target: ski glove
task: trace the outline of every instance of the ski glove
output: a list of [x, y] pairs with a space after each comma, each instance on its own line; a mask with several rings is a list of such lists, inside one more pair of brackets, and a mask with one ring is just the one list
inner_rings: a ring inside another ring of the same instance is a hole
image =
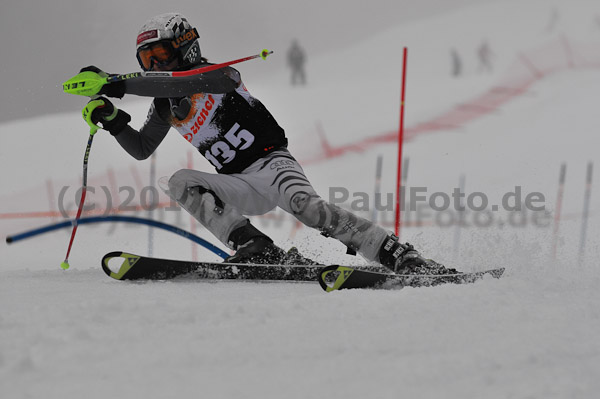
[[[113, 98], [122, 98], [125, 94], [125, 81], [120, 81], [116, 82], [110, 83], [103, 85], [98, 94]], [[112, 76], [95, 66], [88, 66], [80, 70], [80, 73], [88, 71], [93, 72], [104, 78], [105, 77]]]
[[94, 126], [101, 122], [104, 129], [110, 132], [114, 136], [120, 133], [127, 125], [131, 120], [130, 115], [114, 106], [106, 97], [100, 97], [99, 98], [90, 100], [82, 112], [84, 120], [94, 129]]

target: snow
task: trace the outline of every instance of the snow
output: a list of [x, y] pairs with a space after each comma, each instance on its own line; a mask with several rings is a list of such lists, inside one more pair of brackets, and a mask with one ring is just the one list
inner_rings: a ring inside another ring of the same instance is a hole
[[[334, 186], [371, 195], [377, 155], [384, 156], [383, 193], [394, 192], [396, 147], [393, 141], [327, 159], [319, 144], [318, 124], [334, 148], [397, 130], [402, 45], [409, 48], [406, 124], [408, 130], [446, 113], [465, 116], [456, 110], [495, 87], [523, 85], [525, 91], [487, 113], [465, 121], [458, 128], [429, 131], [409, 136], [403, 151], [410, 160], [408, 185], [451, 194], [464, 174], [467, 192], [484, 192], [495, 205], [519, 185], [523, 193], [542, 192], [547, 214], [494, 212], [492, 226], [474, 227], [478, 213], [468, 212], [469, 228], [435, 224], [440, 214], [426, 209], [422, 226], [408, 225], [401, 235], [430, 257], [467, 272], [505, 265], [506, 276], [469, 285], [386, 291], [359, 290], [324, 293], [317, 284], [184, 281], [129, 283], [108, 279], [98, 266], [102, 256], [113, 249], [146, 254], [147, 228], [124, 225], [81, 226], [77, 234], [68, 271], [60, 270], [70, 231], [65, 230], [0, 247], [0, 396], [14, 398], [188, 397], [233, 398], [411, 397], [426, 398], [596, 398], [600, 389], [600, 364], [599, 223], [596, 195], [600, 173], [594, 175], [584, 263], [577, 263], [586, 166], [592, 160], [598, 170], [599, 126], [597, 119], [600, 28], [593, 22], [600, 9], [595, 2], [547, 2], [534, 0], [483, 4], [432, 15], [365, 38], [351, 47], [329, 52], [308, 64], [309, 86], [291, 89], [286, 73], [255, 80], [243, 74], [248, 90], [263, 101], [287, 132], [293, 154], [306, 161], [306, 174], [324, 198]], [[57, 210], [61, 188], [66, 187], [63, 203], [73, 211], [87, 133], [79, 112], [10, 122], [0, 125], [1, 231], [4, 236], [56, 221], [59, 217], [7, 218], [8, 213]], [[90, 184], [98, 188], [88, 199], [100, 209], [105, 203], [104, 184], [112, 194], [115, 207], [127, 199], [126, 185], [135, 188], [135, 205], [148, 178], [149, 161], [136, 163], [122, 151], [112, 137], [99, 132], [90, 156]], [[275, 211], [270, 217], [253, 219], [283, 247], [297, 245], [304, 254], [328, 263], [362, 263], [362, 259], [346, 256], [342, 245], [305, 228], [296, 231], [292, 220]], [[465, 76], [450, 78], [449, 49], [455, 45], [462, 54], [473, 54], [482, 37], [472, 32], [485, 32], [495, 55], [493, 73], [478, 73], [474, 56], [465, 57]], [[187, 165], [188, 144], [172, 132], [158, 150], [157, 176], [166, 176]], [[189, 242], [170, 233], [155, 231], [155, 257], [192, 258]], [[552, 255], [560, 163], [568, 164], [555, 260]], [[144, 120], [149, 100], [136, 98], [119, 102], [138, 125]], [[157, 211], [155, 217], [191, 230], [188, 214]], [[545, 28], [554, 6], [559, 10], [559, 25], [551, 33]], [[524, 55], [547, 74], [536, 79], [522, 61]], [[575, 67], [569, 67], [564, 45], [565, 37], [574, 52]], [[195, 167], [210, 171], [209, 164], [197, 157]], [[211, 234], [198, 227], [197, 234], [216, 243]], [[203, 259], [218, 259], [204, 250], [197, 251]], [[380, 215], [383, 224], [392, 220], [390, 212]], [[414, 222], [418, 215], [413, 211], [403, 216]]]
[[106, 280], [95, 270], [49, 271], [19, 271], [3, 272], [1, 301], [12, 305], [2, 313], [2, 390], [10, 397], [170, 397], [174, 396], [319, 398], [324, 396], [345, 397], [524, 397], [594, 397], [599, 385], [597, 378], [599, 354], [596, 333], [600, 327], [597, 303], [597, 281], [571, 275], [536, 278], [513, 275], [499, 281], [485, 281], [469, 286], [446, 286], [433, 289], [406, 289], [388, 292], [351, 291], [326, 294], [313, 284], [210, 282], [170, 282], [126, 284]]

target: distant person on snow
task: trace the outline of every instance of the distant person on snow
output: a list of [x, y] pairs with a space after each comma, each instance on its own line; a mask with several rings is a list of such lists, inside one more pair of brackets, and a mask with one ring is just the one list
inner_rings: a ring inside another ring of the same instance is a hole
[[554, 31], [557, 24], [559, 20], [559, 13], [557, 9], [553, 8], [551, 12], [550, 18], [548, 24], [546, 28], [546, 31], [550, 33]]
[[459, 55], [456, 49], [452, 48], [451, 51], [451, 58], [452, 72], [451, 72], [453, 77], [458, 77], [461, 75], [462, 67], [462, 63]]
[[[411, 245], [398, 243], [398, 238], [386, 230], [325, 201], [316, 193], [299, 164], [287, 148], [287, 141], [284, 131], [261, 102], [249, 93], [236, 69], [226, 67], [202, 76], [207, 86], [206, 92], [180, 98], [155, 98], [150, 107], [146, 121], [139, 131], [129, 126], [131, 117], [104, 98], [105, 106], [95, 106], [90, 102], [86, 111], [91, 112], [93, 122], [102, 124], [128, 153], [138, 160], [146, 159], [155, 151], [172, 126], [216, 168], [217, 174], [187, 169], [179, 170], [168, 179], [164, 178], [159, 183], [165, 192], [227, 246], [236, 251], [226, 262], [279, 264], [286, 262], [286, 253], [274, 244], [272, 240], [252, 225], [244, 215], [263, 215], [278, 206], [290, 213], [307, 226], [320, 230], [324, 235], [335, 238], [370, 261], [376, 261], [397, 272], [422, 267], [428, 264]], [[137, 60], [144, 71], [166, 71], [187, 70], [211, 64], [201, 54], [197, 32], [181, 14], [169, 13], [150, 18], [142, 27], [137, 37]], [[124, 84], [112, 83], [104, 87], [100, 94], [120, 98], [126, 93]], [[88, 67], [83, 70], [104, 73], [96, 67]]]
[[492, 72], [493, 67], [492, 66], [492, 60], [493, 54], [488, 42], [487, 41], [483, 41], [477, 50], [478, 60], [479, 58], [479, 72]]
[[298, 81], [302, 85], [306, 85], [306, 75], [304, 67], [306, 60], [306, 56], [304, 51], [299, 44], [297, 40], [293, 40], [292, 44], [287, 54], [287, 58], [288, 64], [292, 71], [291, 76], [291, 85], [296, 85]]

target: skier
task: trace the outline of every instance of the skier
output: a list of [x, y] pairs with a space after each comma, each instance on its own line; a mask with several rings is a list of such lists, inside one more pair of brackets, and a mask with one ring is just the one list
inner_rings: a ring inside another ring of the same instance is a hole
[[493, 68], [492, 66], [491, 59], [493, 57], [493, 53], [487, 41], [483, 41], [477, 50], [477, 54], [480, 62], [479, 71], [491, 72]]
[[[179, 98], [154, 98], [147, 119], [139, 131], [129, 126], [130, 115], [116, 107], [103, 96], [104, 106], [90, 101], [86, 107], [94, 123], [100, 123], [130, 155], [139, 160], [146, 159], [155, 151], [172, 126], [216, 168], [217, 174], [185, 169], [176, 172], [161, 186], [166, 193], [210, 231], [224, 244], [236, 251], [226, 262], [281, 264], [287, 253], [274, 244], [272, 240], [250, 223], [244, 215], [262, 215], [279, 206], [306, 225], [321, 231], [323, 235], [334, 237], [370, 261], [376, 261], [396, 272], [405, 271], [412, 267], [419, 267], [427, 263], [411, 245], [398, 242], [398, 238], [380, 227], [324, 201], [314, 190], [300, 165], [287, 149], [287, 141], [284, 131], [261, 102], [250, 94], [242, 82], [239, 72], [229, 66], [207, 74], [199, 75], [206, 85], [205, 92]], [[144, 71], [164, 71], [187, 70], [211, 64], [201, 54], [197, 32], [180, 13], [167, 13], [152, 18], [143, 25], [137, 37], [137, 60]], [[121, 98], [126, 92], [123, 83], [112, 83], [104, 86], [100, 93], [109, 97]], [[106, 76], [104, 72], [93, 66], [82, 69]]]
[[452, 77], [459, 77], [461, 73], [462, 67], [462, 63], [459, 55], [455, 48], [452, 48], [451, 51], [452, 72]]
[[291, 84], [295, 86], [298, 80], [301, 85], [306, 85], [306, 76], [304, 68], [305, 60], [306, 58], [304, 50], [301, 48], [297, 40], [294, 39], [290, 48], [287, 54], [288, 65], [290, 66], [292, 72], [291, 77]]

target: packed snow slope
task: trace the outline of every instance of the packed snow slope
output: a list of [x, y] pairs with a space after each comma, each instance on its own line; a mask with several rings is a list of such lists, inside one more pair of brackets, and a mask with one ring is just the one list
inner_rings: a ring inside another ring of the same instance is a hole
[[[508, 268], [502, 280], [485, 280], [472, 285], [385, 291], [358, 290], [325, 294], [316, 283], [259, 283], [188, 281], [125, 283], [107, 279], [98, 265], [103, 254], [114, 249], [147, 254], [148, 229], [129, 225], [82, 226], [77, 233], [69, 271], [60, 270], [70, 231], [64, 230], [0, 247], [0, 396], [14, 398], [196, 397], [227, 398], [417, 397], [422, 398], [596, 398], [600, 389], [600, 370], [599, 217], [595, 191], [600, 177], [592, 176], [590, 217], [584, 226], [585, 172], [590, 161], [598, 168], [599, 126], [597, 115], [600, 81], [598, 55], [600, 6], [593, 2], [510, 1], [463, 8], [403, 24], [310, 62], [308, 68], [309, 84], [304, 87], [290, 87], [286, 73], [255, 80], [239, 66], [247, 88], [267, 106], [287, 132], [292, 153], [306, 164], [306, 174], [323, 197], [334, 200], [341, 191], [349, 192], [344, 204], [368, 219], [373, 216], [376, 159], [383, 156], [382, 194], [395, 193], [397, 146], [392, 142], [366, 146], [334, 157], [321, 145], [324, 137], [332, 149], [397, 130], [403, 45], [409, 47], [406, 124], [410, 128], [464, 108], [486, 110], [458, 126], [434, 129], [410, 136], [403, 149], [409, 161], [407, 186], [425, 189], [418, 194], [437, 198], [437, 205], [413, 198], [417, 210], [405, 212], [402, 238], [414, 244], [427, 256], [467, 272], [501, 266]], [[5, 236], [60, 220], [59, 209], [73, 211], [88, 131], [78, 112], [0, 124], [0, 232]], [[105, 131], [97, 134], [90, 158], [90, 184], [98, 189], [88, 199], [101, 212], [111, 192], [111, 207], [140, 204], [151, 161], [134, 162]], [[295, 224], [292, 218], [277, 211], [253, 221], [285, 248], [295, 244], [304, 253], [326, 263], [365, 263], [359, 258], [349, 257], [341, 244]], [[191, 163], [202, 171], [211, 169], [176, 132], [171, 132], [157, 151], [157, 177], [166, 176]], [[160, 257], [218, 259], [172, 233], [154, 231], [153, 254]], [[218, 245], [210, 233], [191, 223], [187, 213], [157, 208], [152, 215], [138, 212], [192, 231]], [[465, 193], [480, 193], [459, 221], [457, 211], [434, 209], [461, 184]], [[503, 196], [513, 199], [535, 193], [543, 209], [512, 212], [501, 205]], [[131, 98], [116, 103], [131, 114], [137, 127], [144, 121], [149, 99]], [[498, 87], [518, 92], [502, 105], [472, 101]], [[486, 40], [493, 51], [493, 71], [480, 71], [475, 49]], [[458, 78], [450, 75], [450, 48], [462, 54], [463, 72]], [[376, 217], [391, 230], [392, 210], [382, 210]], [[558, 180], [561, 163], [567, 166], [561, 201]], [[483, 194], [490, 202], [485, 210], [475, 211]], [[362, 192], [371, 200], [368, 207], [358, 200]], [[586, 233], [585, 252], [581, 252], [582, 231]]]

